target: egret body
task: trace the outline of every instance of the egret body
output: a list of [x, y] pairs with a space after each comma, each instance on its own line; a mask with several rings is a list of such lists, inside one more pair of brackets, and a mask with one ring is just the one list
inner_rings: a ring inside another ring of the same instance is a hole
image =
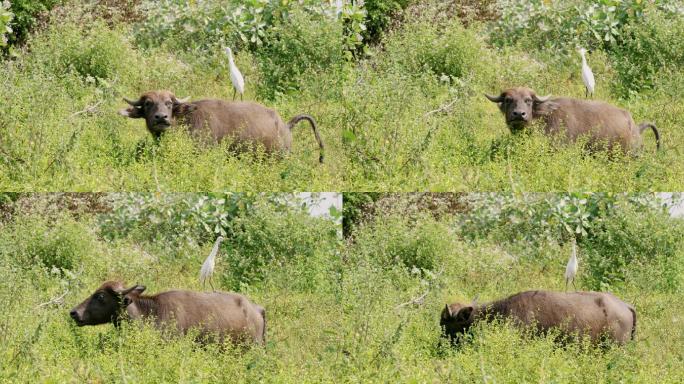
[[586, 90], [585, 97], [593, 96], [595, 87], [595, 81], [593, 73], [591, 69], [588, 65], [585, 57], [586, 51], [584, 48], [580, 48], [579, 52], [582, 58], [582, 69], [581, 67], [582, 77]]
[[205, 287], [207, 279], [213, 291], [214, 289], [211, 279], [214, 271], [215, 263], [215, 259], [219, 249], [220, 245], [223, 241], [225, 237], [219, 236], [216, 240], [211, 252], [204, 262], [201, 268], [200, 273], [200, 283]]
[[234, 61], [231, 48], [227, 48], [225, 49], [227, 56], [228, 54], [229, 62], [230, 78], [234, 89], [233, 100], [235, 99], [236, 93], [240, 93], [240, 99], [243, 100], [244, 86], [244, 79], [241, 73], [235, 64]]
[[567, 291], [568, 282], [572, 282], [573, 287], [574, 287], [576, 291], [576, 287], [574, 283], [574, 279], [576, 275], [578, 268], [578, 264], [576, 248], [576, 241], [573, 237], [572, 246], [572, 251], [571, 256], [567, 264], [565, 274], [565, 290]]

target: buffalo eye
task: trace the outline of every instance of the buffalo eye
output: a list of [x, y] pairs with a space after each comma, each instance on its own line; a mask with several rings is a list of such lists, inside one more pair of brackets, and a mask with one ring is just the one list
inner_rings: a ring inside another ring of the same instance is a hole
[[532, 99], [528, 98], [526, 100], [525, 98], [525, 102], [526, 104], [530, 104], [532, 103]]
[[172, 107], [173, 103], [170, 101], [168, 101], [164, 104], [168, 107]]
[[144, 107], [146, 108], [150, 108], [152, 106], [152, 102], [150, 100], [146, 100], [144, 103]]
[[104, 293], [100, 292], [95, 295], [95, 299], [100, 302], [104, 302], [105, 301], [105, 297]]
[[513, 99], [511, 98], [507, 98], [509, 97], [505, 98], [504, 102], [507, 104], [511, 104], [513, 101]]

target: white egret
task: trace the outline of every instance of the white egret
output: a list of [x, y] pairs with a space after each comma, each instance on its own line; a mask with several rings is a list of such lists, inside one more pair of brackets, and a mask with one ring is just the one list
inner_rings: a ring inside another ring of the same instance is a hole
[[213, 291], [214, 289], [211, 279], [214, 271], [215, 263], [215, 259], [219, 249], [220, 245], [224, 240], [225, 237], [219, 236], [216, 240], [211, 252], [204, 262], [201, 268], [200, 273], [200, 282], [205, 289], [207, 279]]
[[582, 77], [586, 90], [585, 97], [593, 96], [595, 87], [595, 81], [593, 73], [591, 69], [588, 65], [585, 57], [586, 51], [584, 48], [580, 48], [579, 52], [582, 58], [582, 69], [581, 67]]
[[229, 60], [230, 79], [234, 88], [233, 100], [235, 100], [236, 93], [240, 93], [240, 99], [243, 100], [244, 86], [244, 79], [241, 73], [235, 64], [234, 61], [231, 48], [226, 48], [225, 51], [228, 56]]
[[578, 264], [576, 246], [576, 241], [573, 236], [572, 245], [572, 249], [571, 256], [567, 264], [565, 274], [565, 290], [567, 291], [568, 282], [572, 282], [573, 287], [577, 290], [574, 281], [578, 268]]

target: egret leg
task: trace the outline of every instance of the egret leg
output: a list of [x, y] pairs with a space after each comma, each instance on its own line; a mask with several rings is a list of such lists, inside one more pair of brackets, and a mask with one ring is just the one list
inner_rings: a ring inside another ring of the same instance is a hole
[[574, 282], [574, 279], [572, 279], [572, 283], [573, 287], [575, 290], [576, 292], [577, 290], [577, 289]]
[[209, 283], [212, 289], [212, 291], [216, 292], [215, 291], [215, 287], [214, 289], [212, 282], [212, 277], [210, 274], [209, 279]]
[[585, 88], [585, 98], [588, 98], [589, 96], [589, 92], [587, 88]]
[[240, 100], [243, 101], [243, 93], [241, 93], [240, 96]]
[[568, 279], [566, 279], [565, 282], [565, 291], [567, 292], [568, 283]]

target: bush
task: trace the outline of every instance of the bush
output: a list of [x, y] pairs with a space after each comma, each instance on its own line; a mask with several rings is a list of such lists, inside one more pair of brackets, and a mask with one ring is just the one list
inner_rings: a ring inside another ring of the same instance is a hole
[[182, 0], [164, 0], [160, 1], [144, 1], [139, 8], [145, 16], [144, 20], [135, 25], [136, 42], [142, 47], [149, 48], [162, 46], [172, 51], [216, 51], [225, 46], [235, 47], [239, 40], [239, 33], [235, 25], [232, 21], [232, 16], [236, 10], [232, 5], [222, 5], [218, 2], [207, 1], [193, 2]]
[[371, 192], [367, 193], [361, 192], [351, 192], [349, 193], [344, 193], [343, 200], [343, 232], [345, 237], [350, 236], [353, 228], [361, 222], [366, 206], [377, 200], [381, 193], [375, 193]]
[[366, 17], [364, 39], [369, 43], [375, 43], [379, 41], [382, 36], [382, 34], [390, 25], [395, 14], [408, 6], [411, 0], [366, 0], [363, 7], [366, 9]]
[[624, 97], [655, 87], [658, 79], [672, 77], [675, 72], [681, 71], [684, 66], [684, 38], [684, 18], [681, 14], [677, 17], [671, 17], [663, 12], [650, 13], [643, 23], [626, 26], [624, 35], [623, 44], [615, 48], [611, 54], [612, 60], [620, 81], [613, 83], [617, 93]]
[[254, 196], [238, 193], [212, 194], [142, 194], [135, 193], [119, 195], [113, 198], [113, 208], [111, 213], [100, 216], [100, 230], [103, 236], [110, 239], [123, 238], [131, 235], [140, 240], [177, 245], [182, 243], [213, 242], [218, 235], [231, 236], [231, 221], [237, 217], [249, 213], [254, 202]]
[[[54, 74], [59, 78], [63, 78], [73, 74], [79, 77], [84, 84], [93, 83], [106, 87], [116, 82], [135, 83], [140, 79], [140, 70], [141, 62], [138, 56], [131, 54], [131, 47], [123, 31], [110, 29], [103, 21], [96, 21], [85, 26], [72, 22], [52, 26], [43, 34], [30, 43], [32, 52], [27, 57], [27, 64], [32, 72], [39, 74]], [[70, 84], [74, 87], [80, 84]]]
[[323, 71], [336, 72], [345, 64], [343, 32], [341, 23], [328, 17], [295, 9], [291, 11], [289, 20], [278, 23], [268, 31], [264, 39], [265, 45], [254, 53], [265, 85], [259, 91], [262, 97], [273, 99], [282, 94], [297, 91], [303, 82]]
[[452, 236], [447, 227], [431, 218], [424, 216], [417, 217], [413, 220], [406, 220], [404, 216], [382, 215], [366, 225], [359, 226], [354, 234], [354, 242], [351, 248], [351, 253], [361, 255], [376, 264], [383, 268], [403, 267], [408, 271], [420, 270], [435, 271], [441, 262], [449, 253], [452, 247]]
[[473, 31], [465, 29], [460, 23], [454, 21], [446, 25], [439, 25], [426, 20], [408, 24], [399, 32], [388, 40], [385, 46], [386, 53], [378, 63], [386, 69], [395, 68], [400, 68], [402, 72], [415, 76], [426, 73], [430, 73], [438, 79], [456, 83], [467, 83], [474, 81], [483, 83], [492, 79], [494, 72], [492, 65], [491, 55], [484, 49], [482, 43]]
[[[10, 46], [16, 46], [25, 42], [30, 32], [36, 25], [38, 15], [51, 9], [56, 5], [61, 3], [63, 0], [11, 0], [9, 9], [14, 15], [11, 21], [11, 30], [8, 30], [7, 41]], [[2, 11], [0, 11], [0, 27], [2, 26]], [[0, 29], [0, 40], [2, 40], [2, 27]], [[4, 5], [8, 1], [3, 1]], [[0, 47], [4, 46], [0, 42]]]
[[592, 235], [593, 231], [599, 227], [601, 223], [614, 215], [618, 199], [618, 195], [596, 193], [550, 194], [536, 194], [516, 195], [491, 193], [466, 195], [465, 198], [471, 210], [458, 218], [457, 225], [458, 231], [464, 238], [473, 239], [491, 236], [500, 240], [511, 242], [521, 241], [539, 246], [551, 242], [564, 242], [573, 237], [581, 239]]
[[646, 291], [676, 291], [682, 282], [680, 278], [684, 265], [681, 254], [684, 250], [680, 242], [684, 236], [684, 223], [672, 219], [660, 212], [649, 210], [640, 210], [636, 211], [623, 211], [618, 215], [611, 216], [610, 220], [605, 220], [599, 229], [593, 232], [592, 238], [582, 244], [585, 257], [586, 273], [584, 273], [584, 283], [592, 290], [614, 290], [616, 285], [623, 285], [628, 282]]
[[92, 251], [94, 244], [87, 227], [67, 216], [62, 216], [55, 218], [50, 218], [39, 216], [23, 216], [15, 221], [11, 226], [5, 229], [0, 237], [0, 256], [4, 261], [18, 267], [42, 266], [49, 271], [71, 271], [75, 269], [88, 257], [88, 253]]
[[0, 5], [0, 48], [5, 47], [8, 42], [7, 34], [11, 33], [12, 31], [10, 24], [14, 15], [9, 9], [10, 5], [8, 1], [3, 1]]
[[329, 268], [325, 260], [329, 260], [334, 251], [329, 244], [335, 244], [338, 234], [336, 226], [331, 220], [309, 217], [305, 212], [299, 212], [295, 209], [280, 209], [262, 204], [252, 213], [235, 218], [230, 227], [232, 235], [224, 247], [229, 249], [225, 257], [226, 268], [223, 273], [223, 284], [235, 290], [244, 290], [246, 286], [252, 286], [269, 277], [280, 276], [290, 282], [292, 288], [308, 291], [315, 290], [321, 282], [321, 270]]
[[605, 0], [598, 2], [588, 2], [579, 0], [560, 2], [549, 2], [541, 0], [502, 0], [497, 2], [496, 9], [501, 17], [494, 23], [490, 36], [491, 41], [498, 46], [513, 45], [520, 43], [525, 47], [536, 48], [572, 49], [578, 45], [594, 48], [609, 48], [620, 44], [625, 35], [624, 29], [627, 25], [641, 23], [649, 2], [638, 0], [621, 1], [617, 0]]

